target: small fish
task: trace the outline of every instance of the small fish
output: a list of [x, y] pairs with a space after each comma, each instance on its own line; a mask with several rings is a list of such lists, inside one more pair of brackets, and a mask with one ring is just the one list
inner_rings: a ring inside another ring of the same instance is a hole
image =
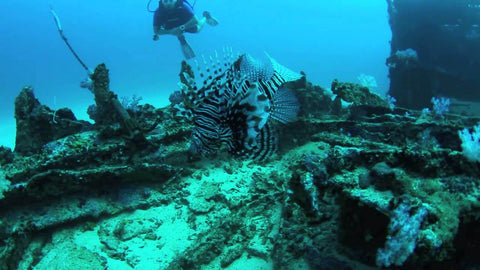
[[267, 54], [270, 64], [263, 64], [246, 53], [235, 58], [230, 50], [226, 50], [222, 61], [217, 55], [210, 58], [210, 63], [203, 59], [204, 69], [197, 64], [197, 79], [189, 66], [185, 66], [188, 71], [180, 73], [181, 81], [181, 93], [184, 101], [175, 105], [178, 115], [193, 120], [194, 128], [192, 133], [191, 152], [206, 155], [217, 152], [224, 144], [228, 147], [229, 152], [237, 156], [260, 160], [264, 160], [277, 151], [278, 139], [275, 122], [286, 123], [293, 121], [297, 116], [299, 109], [299, 103], [292, 91], [283, 85], [288, 82], [300, 79], [302, 75], [292, 71], [277, 62]]

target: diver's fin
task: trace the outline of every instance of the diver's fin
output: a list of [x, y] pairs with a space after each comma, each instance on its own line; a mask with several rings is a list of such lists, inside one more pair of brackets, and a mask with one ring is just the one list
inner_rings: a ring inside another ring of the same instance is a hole
[[219, 24], [218, 20], [215, 18], [211, 16], [210, 12], [206, 11], [205, 12], [204, 10], [203, 15], [206, 19], [206, 22], [211, 26], [215, 26]]
[[181, 36], [178, 37], [178, 38], [180, 42], [182, 52], [187, 60], [195, 57], [195, 54], [193, 50], [188, 43], [183, 35]]

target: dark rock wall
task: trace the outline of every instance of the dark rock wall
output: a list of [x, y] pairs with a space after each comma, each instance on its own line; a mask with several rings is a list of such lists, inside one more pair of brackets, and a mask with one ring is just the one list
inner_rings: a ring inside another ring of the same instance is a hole
[[[430, 105], [431, 96], [444, 96], [480, 101], [480, 39], [480, 0], [387, 0], [392, 32], [391, 55], [387, 62], [391, 81], [390, 88], [390, 94], [396, 98], [399, 106], [421, 109]], [[417, 61], [403, 61], [394, 53], [410, 49], [416, 50], [418, 57]]]

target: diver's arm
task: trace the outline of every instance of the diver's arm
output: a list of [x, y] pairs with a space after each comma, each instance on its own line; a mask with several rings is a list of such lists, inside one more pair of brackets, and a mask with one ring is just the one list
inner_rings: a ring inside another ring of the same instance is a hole
[[194, 15], [188, 22], [183, 25], [170, 29], [166, 29], [162, 26], [154, 26], [154, 40], [158, 39], [158, 35], [167, 35], [167, 34], [176, 36], [180, 36], [184, 34], [185, 33], [185, 29], [189, 29], [194, 27], [198, 29], [198, 18]]
[[198, 20], [196, 16], [193, 16], [189, 21], [182, 25], [168, 30], [160, 30], [166, 34], [169, 34], [177, 36], [182, 35], [185, 33], [186, 29], [188, 29], [197, 28], [198, 31], [198, 21]]
[[183, 25], [181, 26], [170, 29], [166, 29], [162, 27], [154, 26], [154, 34], [157, 35], [166, 35], [168, 34], [178, 36], [184, 33], [185, 27], [184, 29]]
[[163, 35], [168, 34], [168, 30], [167, 30], [162, 26], [154, 26], [154, 34], [157, 35]]

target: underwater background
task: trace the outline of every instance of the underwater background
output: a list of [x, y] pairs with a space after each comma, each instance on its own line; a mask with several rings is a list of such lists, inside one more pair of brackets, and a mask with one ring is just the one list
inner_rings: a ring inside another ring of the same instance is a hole
[[[171, 36], [152, 36], [152, 14], [147, 9], [147, 1], [5, 1], [0, 2], [2, 109], [0, 145], [0, 270], [21, 269], [161, 269], [174, 270], [313, 269], [479, 269], [480, 263], [480, 66], [480, 0], [275, 1], [192, 1], [199, 16], [206, 10], [220, 22], [219, 26], [204, 12], [208, 24], [199, 34], [185, 35], [198, 58], [185, 62], [178, 40]], [[61, 37], [66, 38], [89, 68], [78, 64]], [[150, 9], [154, 10], [158, 3], [152, 0]], [[58, 32], [59, 19], [64, 32]]]
[[[142, 103], [149, 103], [155, 106], [168, 105], [168, 96], [177, 89], [178, 75], [183, 58], [177, 40], [170, 36], [161, 36], [157, 42], [152, 40], [152, 14], [146, 10], [147, 1], [98, 1], [88, 0], [48, 1], [2, 0], [0, 4], [0, 30], [2, 37], [0, 44], [0, 77], [2, 92], [0, 103], [0, 144], [13, 148], [15, 139], [14, 99], [25, 85], [33, 86], [37, 99], [53, 109], [70, 107], [79, 119], [89, 120], [86, 112], [88, 105], [93, 104], [93, 96], [88, 90], [80, 88], [79, 84], [87, 75], [71, 54], [60, 37], [49, 9], [50, 3], [60, 18], [66, 36], [73, 47], [87, 65], [92, 69], [98, 64], [104, 62], [110, 70], [111, 89], [121, 97], [135, 95], [143, 97]], [[375, 76], [378, 86], [376, 90], [382, 97], [388, 89], [388, 71], [385, 61], [390, 52], [391, 31], [388, 24], [387, 2], [379, 0], [338, 0], [333, 2], [324, 0], [288, 1], [254, 1], [198, 0], [195, 4], [195, 10], [198, 17], [206, 9], [221, 22], [217, 27], [205, 26], [201, 33], [187, 35], [187, 39], [199, 57], [202, 53], [207, 56], [228, 46], [240, 53], [247, 52], [253, 56], [266, 61], [264, 51], [293, 70], [305, 72], [311, 82], [329, 88], [333, 79], [357, 82], [360, 74]], [[149, 9], [156, 9], [158, 1], [152, 1]]]

